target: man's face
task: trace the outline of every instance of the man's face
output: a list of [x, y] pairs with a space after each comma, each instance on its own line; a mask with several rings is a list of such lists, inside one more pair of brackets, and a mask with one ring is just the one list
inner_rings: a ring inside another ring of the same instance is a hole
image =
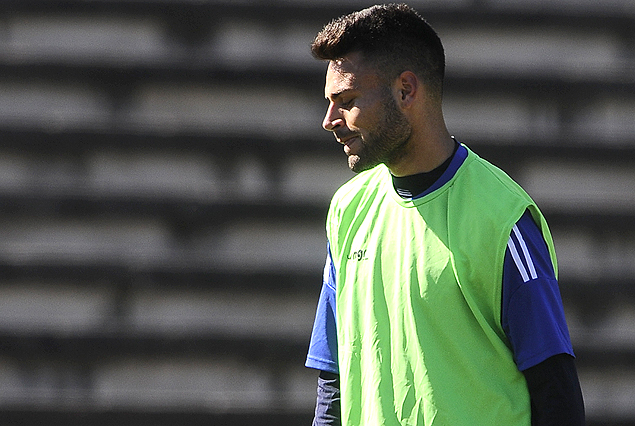
[[382, 163], [389, 165], [403, 158], [411, 132], [411, 125], [396, 103], [389, 86], [382, 84], [380, 78], [371, 70], [364, 65], [359, 54], [353, 53], [341, 61], [331, 61], [327, 69], [325, 89], [325, 95], [329, 104], [322, 126], [327, 130], [333, 132], [338, 142], [344, 144], [344, 151], [348, 156], [348, 163], [351, 170], [358, 173]]

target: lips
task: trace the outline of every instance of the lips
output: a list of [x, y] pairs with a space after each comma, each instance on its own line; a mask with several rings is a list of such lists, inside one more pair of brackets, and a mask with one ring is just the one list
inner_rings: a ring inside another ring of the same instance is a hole
[[361, 140], [359, 136], [353, 136], [339, 142], [345, 146], [343, 148], [345, 153], [348, 155], [353, 155], [357, 154], [360, 148], [361, 142]]

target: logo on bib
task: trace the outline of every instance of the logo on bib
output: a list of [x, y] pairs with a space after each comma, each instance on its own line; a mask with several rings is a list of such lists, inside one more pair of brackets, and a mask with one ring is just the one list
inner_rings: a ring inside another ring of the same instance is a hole
[[367, 260], [366, 254], [367, 250], [366, 249], [360, 250], [354, 251], [350, 253], [347, 257], [347, 260], [354, 260], [358, 261]]

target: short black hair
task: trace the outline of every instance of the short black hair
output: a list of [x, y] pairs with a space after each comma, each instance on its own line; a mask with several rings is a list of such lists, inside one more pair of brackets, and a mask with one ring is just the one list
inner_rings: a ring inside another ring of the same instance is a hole
[[419, 13], [404, 3], [378, 5], [337, 18], [326, 25], [316, 36], [311, 46], [311, 52], [316, 59], [337, 61], [354, 52], [360, 52], [373, 66], [380, 77], [389, 80], [396, 78], [403, 72], [409, 70], [417, 74], [440, 98], [442, 90], [445, 68], [445, 55], [442, 43], [436, 32]]

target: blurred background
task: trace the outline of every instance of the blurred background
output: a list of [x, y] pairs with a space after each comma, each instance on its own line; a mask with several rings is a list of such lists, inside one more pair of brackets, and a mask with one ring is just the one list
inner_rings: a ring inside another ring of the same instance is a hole
[[[330, 19], [372, 4], [365, 1], [317, 0], [222, 1], [186, 0], [17, 0], [0, 4], [0, 424], [5, 425], [309, 425], [314, 407], [316, 373], [303, 366], [318, 295], [325, 252], [324, 219], [331, 193], [350, 176], [342, 149], [320, 126], [327, 102], [322, 98], [325, 64], [312, 60], [308, 47], [316, 32]], [[635, 425], [635, 0], [414, 0], [410, 2], [438, 31], [447, 49], [446, 113], [450, 132], [518, 180], [541, 206], [552, 228], [561, 269], [561, 288], [578, 362], [589, 425]]]

